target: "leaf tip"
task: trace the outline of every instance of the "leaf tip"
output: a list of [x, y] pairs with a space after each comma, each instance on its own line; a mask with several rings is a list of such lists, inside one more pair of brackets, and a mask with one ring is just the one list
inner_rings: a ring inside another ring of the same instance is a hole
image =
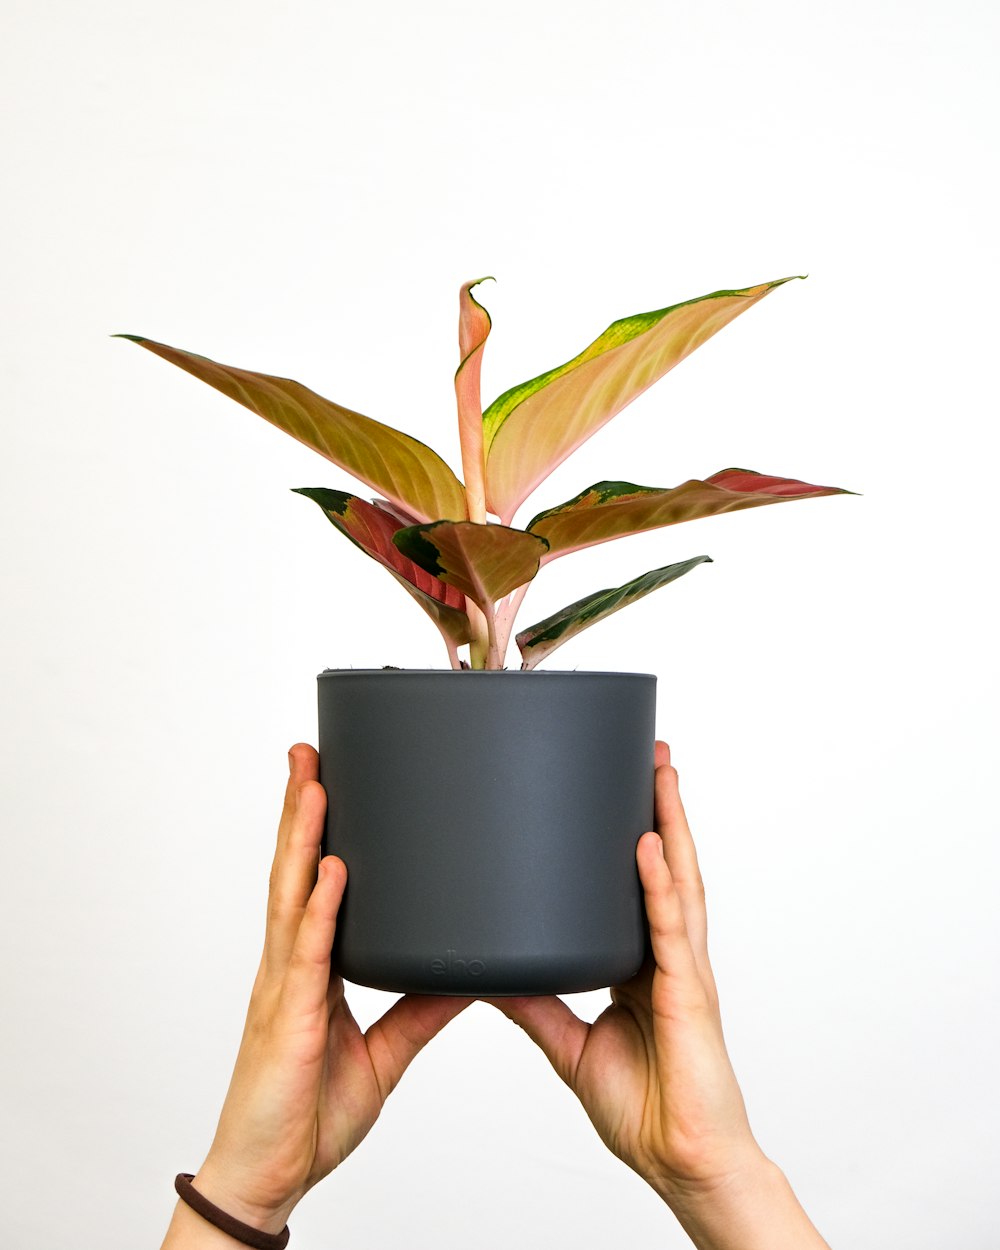
[[137, 343], [142, 344], [148, 341], [144, 336], [132, 335], [133, 334], [117, 333], [109, 337], [125, 339]]
[[[460, 297], [467, 296], [470, 301], [478, 307], [482, 307], [471, 293], [474, 288], [483, 283], [489, 281], [497, 281], [491, 274], [486, 276], [463, 283], [460, 292]], [[483, 309], [484, 313], [487, 310]]]
[[324, 510], [342, 516], [348, 511], [352, 498], [349, 494], [323, 487], [316, 488], [290, 488], [293, 493], [298, 493], [320, 505]]
[[790, 275], [781, 279], [775, 280], [767, 284], [770, 290], [789, 282], [797, 280], [805, 280], [808, 278], [808, 274], [801, 274], [797, 275]]

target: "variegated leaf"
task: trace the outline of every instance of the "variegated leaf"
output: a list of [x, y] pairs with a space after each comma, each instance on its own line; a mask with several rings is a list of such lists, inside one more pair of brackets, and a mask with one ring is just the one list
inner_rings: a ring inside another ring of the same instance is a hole
[[174, 364], [232, 398], [424, 520], [465, 518], [466, 506], [464, 488], [446, 462], [427, 446], [406, 434], [321, 397], [296, 381], [223, 365], [202, 356], [134, 335], [121, 335]]
[[548, 550], [546, 541], [523, 531], [492, 524], [445, 521], [399, 530], [392, 539], [403, 554], [441, 580], [463, 592], [488, 616], [492, 618], [494, 604], [509, 592], [531, 580], [537, 573], [541, 556]]
[[617, 320], [577, 357], [502, 394], [485, 412], [487, 507], [509, 525], [521, 503], [553, 469], [616, 414], [705, 341], [789, 278], [744, 289], [718, 292], [666, 308]]
[[526, 529], [547, 539], [551, 547], [543, 561], [605, 541], [711, 515], [791, 500], [854, 493], [840, 488], [813, 485], [799, 480], [764, 475], [746, 469], [728, 468], [703, 480], [690, 480], [674, 488], [654, 488], [616, 481], [600, 481], [570, 500], [536, 515]]
[[565, 642], [579, 634], [584, 629], [668, 583], [676, 580], [701, 563], [711, 562], [711, 558], [704, 555], [653, 570], [619, 587], [602, 590], [579, 600], [516, 635], [516, 640], [524, 661], [522, 668], [531, 669]]
[[456, 647], [470, 641], [470, 626], [462, 593], [446, 584], [406, 557], [392, 541], [393, 535], [410, 522], [400, 521], [393, 510], [369, 503], [353, 495], [325, 488], [296, 488], [296, 492], [316, 502], [334, 526], [367, 554], [384, 566], [409, 592], [434, 621], [449, 642]]

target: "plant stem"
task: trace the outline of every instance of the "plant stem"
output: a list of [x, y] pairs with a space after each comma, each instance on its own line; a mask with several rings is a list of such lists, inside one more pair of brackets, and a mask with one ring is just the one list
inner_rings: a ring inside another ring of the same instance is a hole
[[473, 636], [470, 642], [470, 666], [476, 670], [489, 667], [490, 651], [495, 648], [495, 632], [492, 618], [486, 616], [475, 602], [466, 595], [466, 608], [470, 622]]
[[486, 668], [491, 669], [498, 669], [502, 667], [502, 656], [498, 647], [495, 619], [495, 613], [488, 613], [486, 619], [488, 634], [488, 652]]
[[506, 598], [497, 614], [497, 639], [499, 659], [498, 667], [502, 665], [509, 642], [514, 620], [530, 584], [530, 582], [521, 585]]

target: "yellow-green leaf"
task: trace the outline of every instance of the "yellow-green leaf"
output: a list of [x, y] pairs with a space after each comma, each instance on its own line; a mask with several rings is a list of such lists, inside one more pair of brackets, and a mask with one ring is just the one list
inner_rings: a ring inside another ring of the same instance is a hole
[[423, 520], [462, 519], [467, 515], [464, 488], [446, 462], [427, 446], [406, 434], [321, 397], [296, 381], [223, 365], [202, 356], [137, 336], [121, 335], [174, 364], [237, 401]]
[[486, 454], [487, 506], [508, 525], [522, 502], [553, 469], [616, 414], [704, 342], [779, 285], [792, 279], [785, 278], [745, 289], [720, 291], [686, 302], [618, 320], [575, 358], [504, 393], [483, 413]]

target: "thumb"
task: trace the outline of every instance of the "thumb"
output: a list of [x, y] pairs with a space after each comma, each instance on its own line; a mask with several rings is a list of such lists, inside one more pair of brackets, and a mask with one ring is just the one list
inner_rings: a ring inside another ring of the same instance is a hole
[[582, 1020], [557, 996], [532, 996], [483, 999], [521, 1027], [545, 1055], [558, 1075], [570, 1088], [575, 1090], [576, 1072], [591, 1026]]

